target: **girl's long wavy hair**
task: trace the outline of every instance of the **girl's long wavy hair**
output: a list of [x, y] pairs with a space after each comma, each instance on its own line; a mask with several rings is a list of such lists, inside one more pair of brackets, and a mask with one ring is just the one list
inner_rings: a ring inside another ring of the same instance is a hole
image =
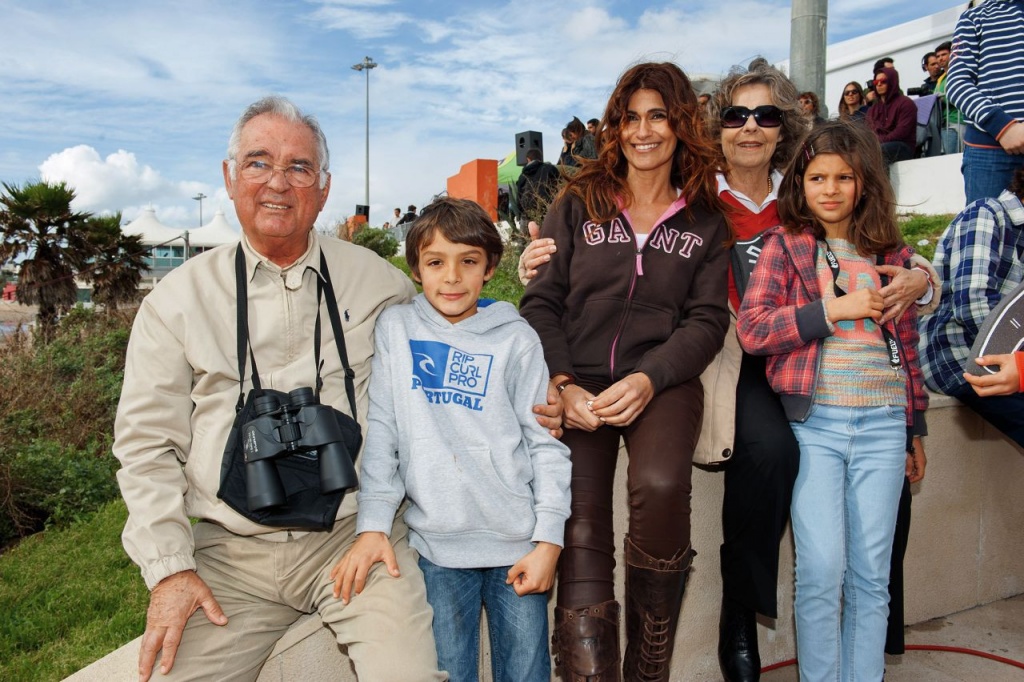
[[853, 212], [849, 230], [849, 239], [861, 255], [870, 256], [889, 253], [903, 246], [904, 240], [896, 219], [896, 202], [877, 138], [872, 131], [861, 123], [843, 120], [835, 120], [820, 124], [807, 133], [798, 144], [796, 152], [787, 167], [779, 189], [778, 208], [781, 221], [791, 233], [798, 233], [808, 227], [817, 240], [825, 238], [825, 229], [807, 204], [803, 188], [803, 178], [811, 161], [820, 154], [837, 154], [853, 169], [856, 181], [858, 200]]
[[648, 63], [637, 64], [623, 73], [610, 97], [603, 116], [597, 160], [582, 160], [579, 170], [568, 179], [559, 196], [574, 195], [583, 200], [591, 219], [597, 222], [608, 222], [620, 212], [620, 200], [625, 207], [631, 205], [634, 198], [626, 181], [629, 167], [621, 145], [620, 133], [628, 111], [629, 100], [638, 90], [647, 89], [657, 91], [665, 102], [670, 125], [679, 141], [672, 163], [671, 184], [682, 192], [690, 205], [698, 204], [713, 210], [723, 210], [716, 185], [717, 146], [709, 134], [690, 80], [679, 67], [672, 63]]

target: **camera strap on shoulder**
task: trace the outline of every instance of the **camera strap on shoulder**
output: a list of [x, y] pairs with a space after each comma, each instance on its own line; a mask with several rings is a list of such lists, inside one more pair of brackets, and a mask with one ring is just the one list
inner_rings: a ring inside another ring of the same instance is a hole
[[[902, 365], [900, 346], [896, 336], [884, 325], [878, 325], [886, 347], [888, 359], [890, 366], [897, 375]], [[848, 293], [840, 287], [838, 281], [841, 270], [838, 259], [832, 251], [826, 239], [822, 239], [827, 264], [832, 274], [834, 295], [838, 298], [844, 296]], [[879, 253], [876, 257], [876, 265], [884, 265], [884, 257]], [[883, 287], [888, 283], [886, 275], [880, 275], [881, 282]]]
[[[349, 365], [343, 329], [341, 324], [339, 311], [325, 256], [321, 248], [320, 255], [320, 274], [314, 273], [317, 277], [317, 312], [314, 330], [314, 356], [316, 375], [315, 393], [318, 401], [323, 383], [321, 374], [322, 364], [320, 357], [321, 333], [320, 305], [325, 293], [328, 312], [344, 374], [345, 388], [353, 420], [357, 420], [354, 383], [354, 372]], [[236, 278], [237, 332], [237, 355], [239, 370], [239, 397], [236, 407], [236, 413], [241, 411], [245, 403], [244, 380], [247, 354], [252, 365], [252, 373], [251, 377], [253, 388], [257, 392], [262, 390], [255, 358], [249, 340], [248, 318], [247, 279], [244, 252], [240, 243], [236, 249], [235, 266]]]

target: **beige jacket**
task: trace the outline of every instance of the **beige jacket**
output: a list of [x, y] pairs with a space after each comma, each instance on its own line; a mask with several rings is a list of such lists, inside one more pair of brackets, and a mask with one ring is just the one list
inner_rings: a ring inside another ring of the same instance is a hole
[[[122, 536], [127, 553], [140, 567], [148, 588], [174, 573], [195, 568], [190, 517], [214, 522], [237, 534], [277, 539], [288, 533], [250, 523], [216, 498], [223, 452], [239, 395], [236, 352], [235, 243], [199, 255], [170, 273], [144, 298], [134, 324], [127, 353], [124, 383], [116, 418], [114, 452], [122, 465], [117, 478], [130, 515]], [[316, 313], [316, 277], [323, 248], [338, 301], [350, 365], [355, 371], [358, 420], [365, 430], [368, 379], [376, 317], [389, 305], [408, 302], [416, 290], [404, 274], [368, 250], [346, 242], [318, 237], [312, 231], [306, 254], [285, 270], [262, 258], [242, 239], [247, 263], [250, 341], [263, 387], [284, 391], [314, 384], [313, 330]], [[321, 306], [323, 380], [321, 400], [348, 414], [342, 370], [325, 304]], [[337, 517], [355, 513], [355, 495], [347, 496]], [[251, 363], [247, 363], [244, 391], [251, 390]]]

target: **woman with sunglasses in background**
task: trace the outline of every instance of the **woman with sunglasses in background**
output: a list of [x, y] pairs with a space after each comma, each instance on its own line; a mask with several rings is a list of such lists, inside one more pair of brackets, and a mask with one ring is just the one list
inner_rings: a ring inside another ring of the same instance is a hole
[[864, 91], [861, 85], [855, 81], [851, 81], [844, 86], [839, 105], [837, 109], [839, 119], [844, 120], [850, 119], [855, 120], [864, 120], [869, 106], [865, 99]]

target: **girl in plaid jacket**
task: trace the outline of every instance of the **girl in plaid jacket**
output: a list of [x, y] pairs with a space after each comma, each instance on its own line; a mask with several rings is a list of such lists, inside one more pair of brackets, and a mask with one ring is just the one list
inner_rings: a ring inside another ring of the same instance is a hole
[[895, 219], [895, 202], [877, 140], [862, 124], [836, 121], [819, 125], [808, 134], [789, 165], [779, 192], [779, 211], [783, 226], [769, 232], [740, 310], [737, 327], [741, 344], [748, 353], [768, 356], [768, 379], [780, 397], [800, 446], [800, 465], [791, 510], [796, 549], [796, 599], [797, 647], [801, 680], [879, 680], [883, 677], [890, 559], [899, 497], [905, 474], [914, 483], [924, 476], [925, 456], [920, 437], [926, 433], [924, 418], [927, 401], [917, 357], [916, 316], [911, 310], [894, 323], [879, 325], [884, 303], [878, 291], [885, 283], [873, 266], [883, 264], [906, 267], [912, 251], [905, 245]]

